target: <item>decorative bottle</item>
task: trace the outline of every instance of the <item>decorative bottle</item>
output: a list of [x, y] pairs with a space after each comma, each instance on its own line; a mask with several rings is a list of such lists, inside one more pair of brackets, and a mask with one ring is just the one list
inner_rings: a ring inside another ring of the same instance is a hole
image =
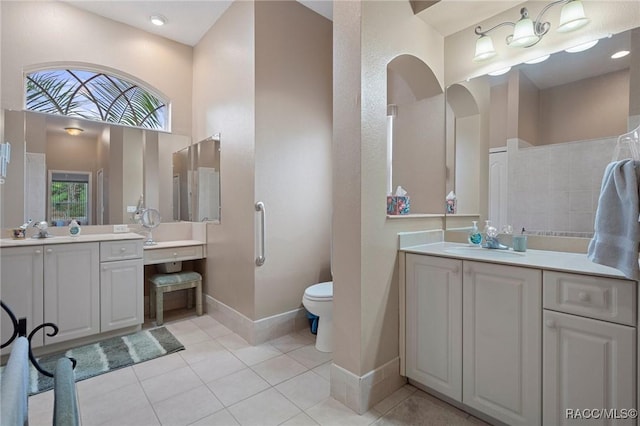
[[470, 245], [479, 247], [480, 245], [481, 247], [482, 239], [482, 235], [479, 230], [477, 226], [477, 221], [472, 221], [472, 226], [468, 234], [468, 241]]
[[487, 242], [488, 231], [492, 228], [490, 220], [485, 220], [485, 225], [482, 232], [482, 236], [481, 234], [484, 243], [486, 244]]
[[74, 219], [72, 219], [69, 225], [69, 235], [72, 236], [79, 236], [81, 232], [81, 228], [77, 221]]

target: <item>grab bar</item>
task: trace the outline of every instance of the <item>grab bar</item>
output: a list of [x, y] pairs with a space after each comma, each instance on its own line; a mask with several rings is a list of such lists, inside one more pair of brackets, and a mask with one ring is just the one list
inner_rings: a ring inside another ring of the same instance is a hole
[[260, 201], [255, 204], [255, 209], [257, 212], [261, 212], [260, 228], [261, 236], [261, 248], [260, 255], [257, 257], [255, 262], [257, 266], [261, 266], [265, 263], [266, 259], [265, 239], [266, 231], [266, 212], [264, 203]]

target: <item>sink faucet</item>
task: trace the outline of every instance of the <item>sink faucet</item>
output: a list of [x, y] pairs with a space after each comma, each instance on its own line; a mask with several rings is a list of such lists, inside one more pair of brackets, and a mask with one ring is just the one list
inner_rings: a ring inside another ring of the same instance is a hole
[[33, 237], [37, 238], [47, 238], [51, 236], [48, 232], [48, 223], [45, 221], [41, 221], [39, 222], [35, 222], [32, 226], [38, 229], [38, 234]]
[[492, 226], [488, 226], [485, 231], [484, 240], [482, 247], [489, 249], [500, 249], [504, 250], [510, 248], [505, 245], [500, 243], [499, 238], [498, 230]]

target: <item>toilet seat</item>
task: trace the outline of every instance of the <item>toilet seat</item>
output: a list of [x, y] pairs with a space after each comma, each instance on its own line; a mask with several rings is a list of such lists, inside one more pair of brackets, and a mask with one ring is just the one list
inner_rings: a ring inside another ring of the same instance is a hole
[[333, 299], [333, 281], [330, 282], [326, 282], [313, 285], [309, 287], [305, 290], [304, 297], [309, 300], [316, 301], [329, 301]]

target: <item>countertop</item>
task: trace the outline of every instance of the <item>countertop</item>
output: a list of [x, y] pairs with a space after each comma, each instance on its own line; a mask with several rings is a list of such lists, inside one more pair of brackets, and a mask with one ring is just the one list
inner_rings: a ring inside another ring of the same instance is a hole
[[403, 252], [479, 261], [487, 261], [499, 264], [567, 272], [626, 279], [622, 273], [616, 269], [591, 262], [586, 254], [561, 252], [541, 250], [528, 250], [522, 253], [511, 250], [496, 250], [473, 247], [463, 243], [440, 242], [407, 247], [399, 249]]
[[143, 250], [148, 250], [168, 248], [179, 247], [196, 246], [205, 245], [206, 243], [202, 241], [196, 240], [175, 240], [173, 241], [156, 241], [156, 245], [145, 245]]
[[36, 238], [14, 239], [0, 239], [0, 247], [16, 247], [71, 243], [90, 242], [111, 241], [145, 239], [145, 236], [135, 233], [130, 232], [126, 233], [96, 234], [82, 234], [78, 236], [55, 236], [48, 238], [40, 239]]

